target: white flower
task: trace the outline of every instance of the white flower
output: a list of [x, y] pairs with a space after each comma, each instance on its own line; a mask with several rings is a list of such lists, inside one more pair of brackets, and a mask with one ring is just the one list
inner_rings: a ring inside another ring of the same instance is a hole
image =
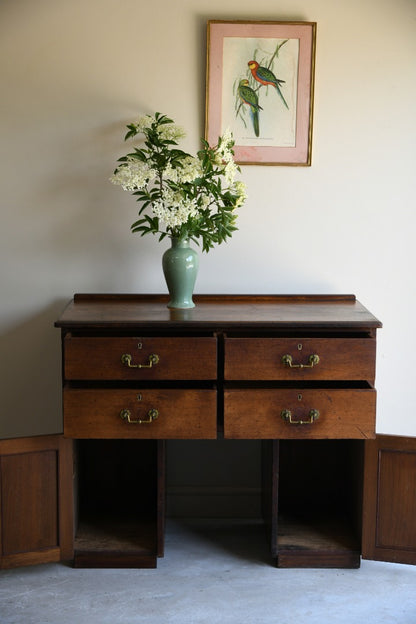
[[234, 163], [234, 159], [233, 154], [231, 147], [225, 142], [220, 141], [218, 145], [215, 150], [215, 154], [214, 158], [215, 164], [220, 165], [230, 163]]
[[149, 180], [155, 177], [156, 172], [147, 165], [149, 164], [133, 159], [132, 159], [119, 166], [117, 170], [110, 180], [113, 184], [120, 185], [125, 191], [132, 191], [143, 188]]
[[216, 149], [217, 153], [219, 157], [222, 161], [227, 163], [233, 161], [233, 157], [232, 148], [234, 144], [233, 136], [230, 130], [227, 128], [219, 139], [218, 145]]
[[211, 201], [211, 197], [208, 195], [204, 194], [200, 196], [199, 203], [201, 209], [205, 209], [206, 208], [210, 205]]
[[163, 189], [161, 199], [153, 202], [152, 207], [152, 211], [159, 219], [163, 221], [166, 227], [172, 229], [177, 228], [184, 224], [188, 221], [189, 217], [193, 217], [198, 215], [198, 209], [195, 200], [184, 197], [179, 191], [173, 191], [171, 188]]
[[176, 142], [178, 140], [185, 137], [186, 135], [185, 131], [179, 126], [175, 124], [166, 124], [159, 126], [158, 131], [159, 137], [163, 140], [171, 140]]
[[139, 118], [136, 124], [134, 124], [136, 127], [137, 133], [138, 133], [142, 132], [148, 128], [150, 128], [153, 123], [155, 122], [155, 118], [153, 116], [149, 115], [144, 115]]
[[222, 142], [226, 143], [228, 145], [234, 141], [232, 133], [230, 129], [230, 128], [227, 127], [223, 133], [221, 137]]
[[219, 165], [223, 165], [223, 157], [221, 152], [216, 151], [214, 157], [214, 164]]
[[236, 207], [242, 206], [247, 198], [246, 185], [241, 181], [235, 181], [234, 186], [234, 190], [237, 196]]
[[230, 184], [232, 184], [234, 180], [236, 174], [238, 170], [237, 166], [232, 159], [231, 161], [228, 161], [224, 168], [224, 174], [226, 181]]
[[178, 170], [172, 167], [173, 166], [169, 163], [163, 171], [163, 179], [168, 180], [176, 183], [178, 180]]
[[180, 162], [176, 169], [169, 163], [163, 171], [163, 179], [179, 184], [192, 182], [201, 177], [203, 173], [201, 164], [198, 158], [191, 156], [185, 156]]
[[191, 156], [186, 156], [181, 162], [181, 168], [177, 172], [179, 181], [184, 183], [188, 182], [192, 182], [197, 179], [201, 177], [203, 172], [201, 163], [199, 159]]

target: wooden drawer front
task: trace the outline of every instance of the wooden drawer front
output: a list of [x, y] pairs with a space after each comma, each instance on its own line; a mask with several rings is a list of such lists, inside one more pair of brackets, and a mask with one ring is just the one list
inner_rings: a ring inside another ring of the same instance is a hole
[[[375, 364], [376, 340], [369, 338], [341, 338], [298, 338], [226, 338], [225, 343], [225, 380], [362, 380], [373, 381], [375, 376]], [[309, 359], [313, 355], [319, 355], [319, 362], [311, 367]], [[283, 358], [288, 355], [292, 358], [292, 367], [284, 363]]]
[[[216, 438], [216, 391], [208, 389], [191, 390], [187, 389], [148, 390], [116, 389], [81, 389], [65, 388], [64, 393], [64, 436], [74, 438], [133, 438], [156, 439], [183, 439]], [[158, 414], [156, 419], [152, 420], [149, 415], [151, 410], [157, 410]], [[151, 422], [137, 423], [138, 420]]]
[[[187, 380], [215, 380], [217, 375], [217, 345], [215, 337], [171, 337], [145, 338], [119, 337], [113, 338], [73, 337], [69, 335], [65, 338], [64, 351], [64, 375], [67, 380]], [[157, 362], [148, 367], [152, 355], [157, 356]], [[130, 367], [127, 365], [130, 358]]]
[[[224, 403], [224, 434], [226, 438], [247, 439], [331, 438], [375, 438], [376, 391], [372, 389], [249, 389], [232, 389], [225, 392]], [[311, 410], [318, 410], [319, 418], [310, 424], [293, 424], [283, 419], [282, 412], [290, 410], [292, 420], [302, 420], [306, 422], [311, 420]]]

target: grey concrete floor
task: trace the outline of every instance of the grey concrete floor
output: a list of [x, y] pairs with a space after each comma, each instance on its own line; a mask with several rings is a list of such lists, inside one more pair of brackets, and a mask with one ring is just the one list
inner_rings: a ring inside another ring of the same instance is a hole
[[165, 557], [159, 560], [156, 570], [77, 570], [62, 564], [50, 564], [0, 572], [0, 624], [154, 624], [270, 624], [416, 624], [416, 567], [396, 564], [363, 561], [359, 570], [318, 570], [277, 569], [272, 566], [262, 528], [251, 522], [211, 522], [168, 520]]

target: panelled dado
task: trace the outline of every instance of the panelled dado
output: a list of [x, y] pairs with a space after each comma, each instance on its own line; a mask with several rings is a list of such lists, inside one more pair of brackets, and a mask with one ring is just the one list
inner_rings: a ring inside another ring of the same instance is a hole
[[[75, 566], [154, 566], [163, 552], [164, 504], [166, 491], [164, 472], [164, 441], [174, 439], [213, 439], [217, 438], [262, 440], [262, 505], [272, 553], [278, 566], [355, 566], [359, 565], [361, 547], [355, 519], [359, 517], [363, 439], [375, 437], [376, 392], [374, 388], [377, 319], [352, 296], [196, 295], [194, 310], [168, 310], [167, 297], [151, 295], [76, 295], [55, 325], [62, 331], [64, 437], [73, 440], [75, 475], [72, 495], [76, 519], [73, 541], [73, 557]], [[315, 474], [320, 478], [305, 481], [305, 475]], [[136, 494], [131, 497], [132, 483]]]

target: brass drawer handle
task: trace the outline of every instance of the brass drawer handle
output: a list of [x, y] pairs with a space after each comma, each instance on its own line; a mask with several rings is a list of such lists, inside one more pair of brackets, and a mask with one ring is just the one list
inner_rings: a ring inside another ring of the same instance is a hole
[[156, 354], [150, 354], [147, 364], [132, 364], [132, 356], [129, 354], [124, 354], [121, 356], [121, 360], [124, 365], [130, 368], [151, 368], [159, 362], [159, 356]]
[[157, 409], [152, 408], [147, 412], [148, 419], [144, 420], [139, 419], [131, 420], [131, 414], [130, 410], [126, 409], [121, 410], [120, 414], [120, 418], [124, 420], [130, 424], [149, 424], [158, 418], [159, 413]]
[[285, 354], [287, 355], [283, 355], [282, 360], [283, 364], [290, 368], [312, 368], [318, 364], [320, 360], [319, 356], [316, 354], [311, 354], [308, 359], [309, 364], [294, 364], [292, 356], [289, 354]]
[[291, 424], [300, 425], [309, 424], [313, 424], [317, 420], [318, 420], [320, 415], [318, 410], [312, 408], [309, 412], [309, 420], [293, 420], [292, 415], [292, 411], [285, 409], [281, 413], [282, 419]]

